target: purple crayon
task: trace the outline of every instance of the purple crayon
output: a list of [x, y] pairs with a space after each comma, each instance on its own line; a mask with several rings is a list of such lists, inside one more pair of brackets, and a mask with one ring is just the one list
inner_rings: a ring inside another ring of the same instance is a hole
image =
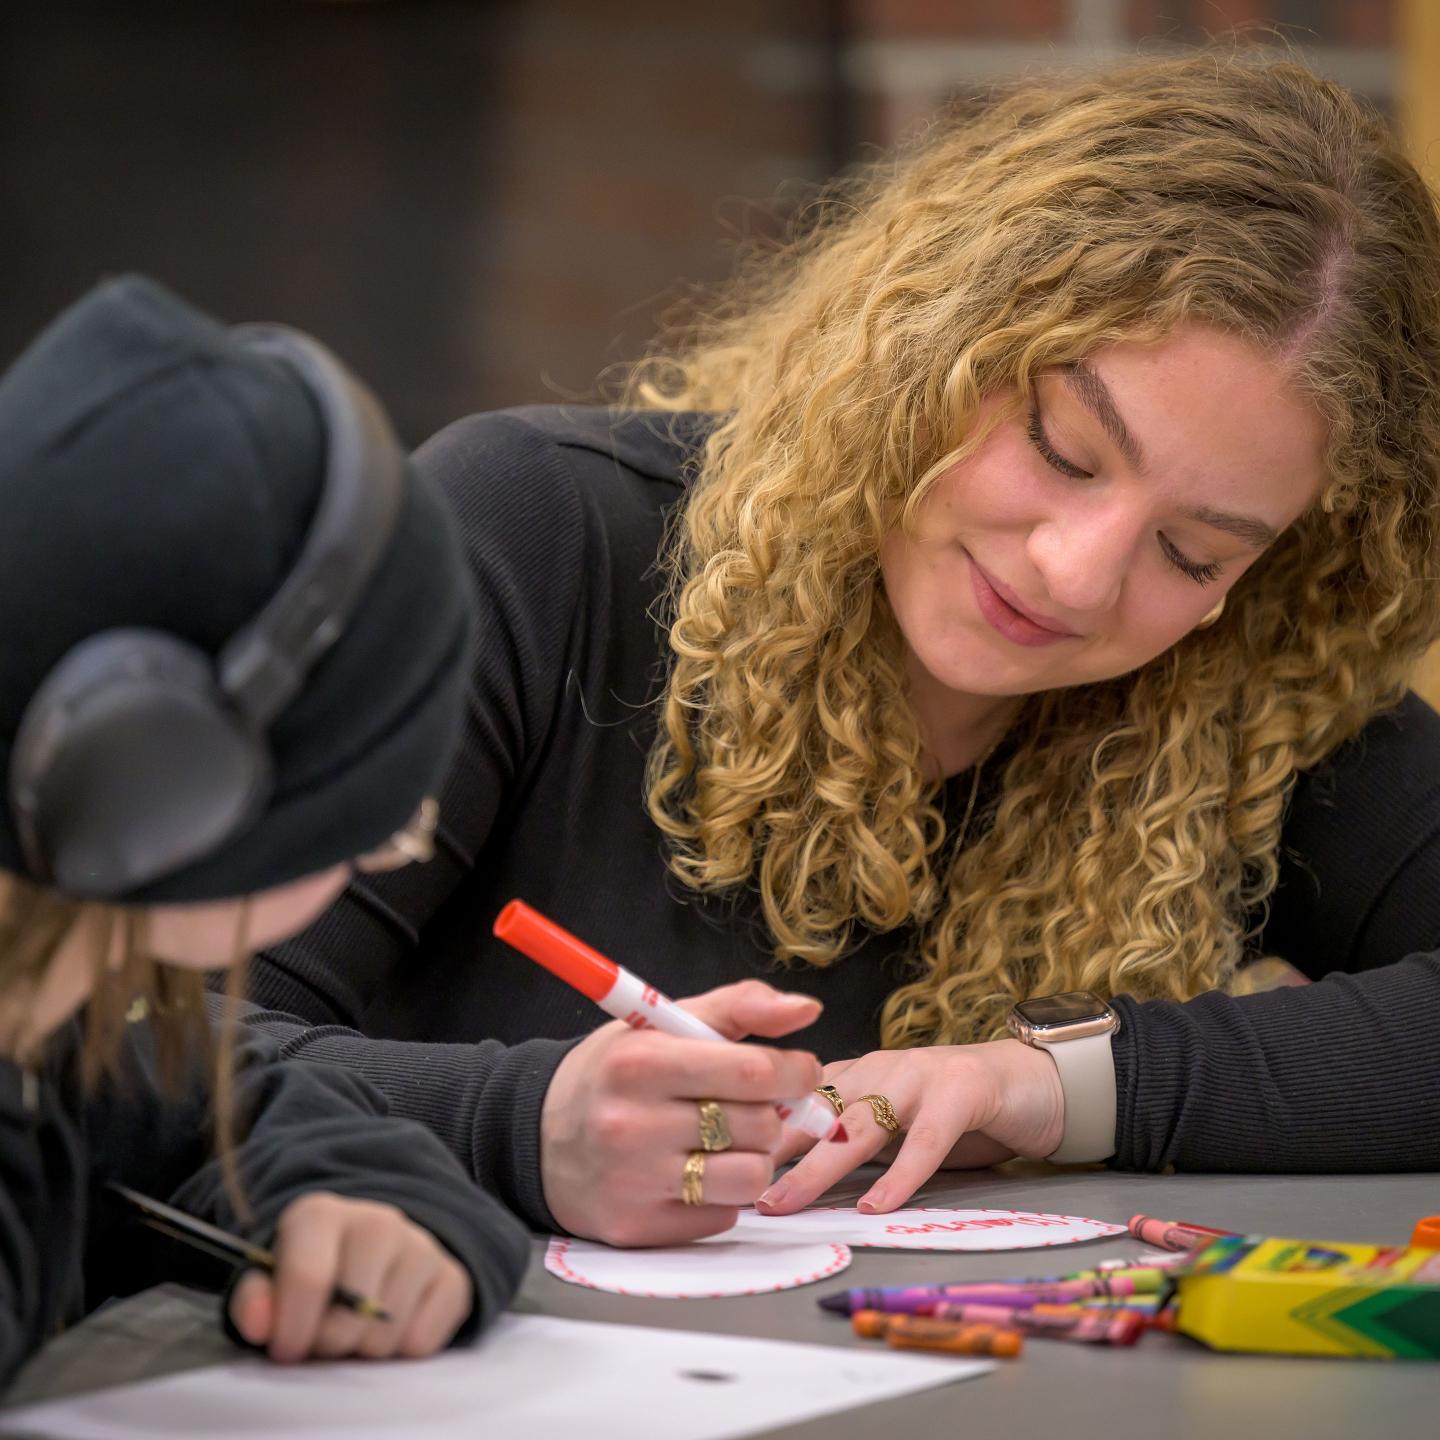
[[1152, 1293], [1159, 1288], [1162, 1272], [1156, 1271], [1153, 1276], [1140, 1272], [1115, 1272], [1064, 1280], [1045, 1280], [1013, 1283], [997, 1282], [930, 1286], [855, 1288], [819, 1298], [819, 1306], [834, 1313], [852, 1315], [861, 1309], [893, 1314], [929, 1314], [938, 1303], [1001, 1305], [1013, 1309], [1026, 1309], [1037, 1304], [1072, 1304], [1092, 1298], [1119, 1298]]

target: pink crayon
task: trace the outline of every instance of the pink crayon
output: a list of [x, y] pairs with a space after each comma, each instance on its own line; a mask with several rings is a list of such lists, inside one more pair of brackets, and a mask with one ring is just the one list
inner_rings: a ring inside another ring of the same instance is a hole
[[1047, 1306], [1025, 1309], [1013, 1309], [1001, 1306], [940, 1302], [931, 1313], [933, 1318], [1011, 1327], [1026, 1335], [1087, 1343], [1133, 1345], [1146, 1327], [1145, 1317], [1135, 1313], [1078, 1312], [1058, 1313]]

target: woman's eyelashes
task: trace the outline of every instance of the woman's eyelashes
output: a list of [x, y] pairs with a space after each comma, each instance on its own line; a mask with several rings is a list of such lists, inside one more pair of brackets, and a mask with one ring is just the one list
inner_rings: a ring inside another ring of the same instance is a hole
[[1031, 443], [1043, 459], [1058, 472], [1073, 479], [1093, 479], [1094, 475], [1066, 459], [1055, 450], [1043, 428], [1038, 407], [1032, 406], [1028, 417], [1027, 432]]
[[1184, 575], [1198, 584], [1205, 585], [1212, 583], [1219, 577], [1222, 566], [1217, 562], [1196, 562], [1187, 557], [1173, 545], [1171, 541], [1162, 534], [1159, 538], [1162, 551], [1170, 564]]
[[[1055, 449], [1044, 430], [1038, 407], [1032, 405], [1026, 427], [1029, 440], [1044, 461], [1057, 472], [1071, 479], [1086, 480], [1095, 478], [1094, 474], [1068, 460]], [[1218, 562], [1197, 562], [1185, 555], [1163, 534], [1159, 536], [1160, 549], [1168, 563], [1184, 576], [1200, 585], [1212, 584], [1219, 576], [1222, 568]]]

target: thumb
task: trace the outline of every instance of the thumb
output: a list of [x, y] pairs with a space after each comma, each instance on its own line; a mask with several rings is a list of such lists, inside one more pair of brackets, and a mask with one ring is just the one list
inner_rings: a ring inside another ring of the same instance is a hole
[[779, 991], [762, 981], [751, 979], [725, 986], [679, 1001], [680, 1005], [730, 1039], [739, 1039], [747, 1035], [770, 1037], [784, 1036], [812, 1024], [823, 1009], [821, 1002], [809, 996]]
[[274, 1316], [274, 1290], [271, 1276], [261, 1271], [252, 1269], [245, 1272], [236, 1284], [230, 1297], [229, 1310], [231, 1321], [247, 1342], [257, 1346], [265, 1346], [271, 1338]]

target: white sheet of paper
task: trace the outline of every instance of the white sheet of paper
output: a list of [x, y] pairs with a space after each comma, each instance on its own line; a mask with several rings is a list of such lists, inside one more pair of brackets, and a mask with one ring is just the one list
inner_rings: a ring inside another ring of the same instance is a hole
[[850, 1206], [818, 1205], [788, 1216], [765, 1216], [751, 1209], [742, 1210], [735, 1228], [726, 1234], [739, 1240], [763, 1242], [775, 1239], [824, 1238], [853, 1247], [962, 1251], [989, 1251], [1054, 1247], [1126, 1234], [1126, 1225], [1081, 1217], [1001, 1209], [960, 1209], [945, 1207], [913, 1207], [882, 1214], [865, 1214]]
[[575, 1440], [576, 1434], [623, 1434], [627, 1440], [726, 1440], [973, 1377], [994, 1368], [990, 1362], [744, 1338], [536, 1316], [505, 1316], [476, 1349], [453, 1352], [422, 1362], [312, 1364], [287, 1369], [249, 1360], [5, 1413], [0, 1419], [2, 1433], [56, 1440], [256, 1440], [476, 1440]]
[[594, 1242], [558, 1238], [550, 1240], [545, 1257], [546, 1270], [566, 1282], [618, 1294], [651, 1298], [710, 1298], [768, 1293], [832, 1278], [850, 1267], [851, 1249], [822, 1236], [742, 1231], [738, 1228], [680, 1246], [645, 1249], [618, 1249]]

